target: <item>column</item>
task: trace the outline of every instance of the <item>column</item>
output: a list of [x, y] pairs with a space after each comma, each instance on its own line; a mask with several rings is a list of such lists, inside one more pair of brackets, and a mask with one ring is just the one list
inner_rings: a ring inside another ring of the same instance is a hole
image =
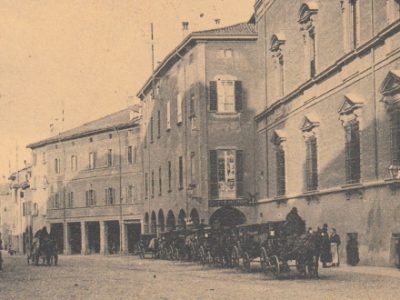
[[100, 221], [100, 255], [101, 253], [103, 255], [108, 254], [108, 242], [107, 225], [105, 221]]
[[81, 255], [87, 255], [88, 253], [88, 234], [88, 229], [86, 223], [87, 222], [82, 221], [81, 224]]
[[128, 238], [127, 229], [127, 225], [122, 222], [120, 225], [121, 235], [120, 235], [122, 239], [121, 248], [120, 252], [122, 253], [120, 254], [127, 254], [128, 250]]
[[64, 247], [63, 251], [64, 255], [68, 255], [71, 254], [71, 250], [69, 240], [69, 227], [67, 222], [66, 221], [63, 225], [63, 233], [64, 243]]

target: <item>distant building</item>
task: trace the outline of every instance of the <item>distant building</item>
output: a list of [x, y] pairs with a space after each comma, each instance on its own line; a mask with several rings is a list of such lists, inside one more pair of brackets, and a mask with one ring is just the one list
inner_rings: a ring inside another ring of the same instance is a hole
[[253, 24], [242, 23], [237, 25], [211, 30], [191, 33], [164, 59], [139, 92], [138, 96], [143, 103], [141, 130], [141, 138], [143, 150], [144, 231], [154, 233], [204, 223], [240, 224], [253, 219], [255, 210], [253, 206], [254, 188], [253, 173], [255, 161], [253, 153], [255, 112], [261, 110], [264, 106], [258, 106], [255, 93], [259, 84], [258, 66], [256, 47], [257, 34]]
[[41, 221], [46, 220], [51, 232], [58, 241], [59, 248], [64, 250], [65, 254], [115, 253], [133, 251], [134, 244], [138, 241], [143, 208], [141, 187], [142, 183], [142, 167], [139, 138], [139, 123], [140, 119], [137, 106], [128, 108], [70, 130], [63, 132], [56, 136], [27, 146], [32, 149], [33, 161], [32, 171], [34, 180], [35, 196], [39, 203], [39, 213]]
[[259, 67], [263, 70], [263, 75], [259, 77], [264, 86], [259, 90], [262, 96], [258, 98], [265, 108], [257, 112], [256, 121], [258, 135], [256, 173], [258, 200], [258, 221], [283, 219], [292, 206], [296, 206], [308, 225], [315, 229], [325, 223], [337, 229], [343, 240], [341, 257], [345, 258], [345, 245], [349, 236], [358, 237], [361, 263], [386, 264], [393, 261], [393, 249], [395, 240], [400, 238], [400, 114], [400, 2], [393, 0], [376, 0], [372, 1], [350, 0], [289, 1], [258, 0], [255, 4], [255, 21], [259, 37], [257, 42]]
[[6, 249], [12, 249], [22, 254], [26, 252], [26, 246], [30, 241], [32, 234], [32, 223], [34, 215], [33, 210], [34, 206], [32, 202], [32, 192], [30, 188], [31, 172], [31, 166], [26, 164], [25, 167], [11, 174], [8, 179], [8, 182], [0, 185], [0, 231], [2, 235], [3, 245]]

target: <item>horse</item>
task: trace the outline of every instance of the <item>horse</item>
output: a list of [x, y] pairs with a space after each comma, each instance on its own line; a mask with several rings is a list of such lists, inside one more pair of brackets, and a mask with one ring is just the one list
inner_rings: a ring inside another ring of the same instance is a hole
[[296, 242], [297, 254], [296, 252], [297, 259], [296, 257], [297, 264], [299, 271], [309, 278], [319, 278], [318, 269], [319, 264], [319, 260], [321, 253], [321, 234], [320, 230], [315, 232], [307, 233], [301, 236]]
[[35, 263], [36, 267], [38, 264], [41, 257], [44, 265], [46, 262], [49, 267], [53, 262], [56, 266], [58, 263], [58, 249], [56, 241], [52, 239], [46, 239], [40, 240], [39, 238], [35, 237], [32, 242], [29, 253], [28, 252], [27, 261], [29, 265], [31, 259]]

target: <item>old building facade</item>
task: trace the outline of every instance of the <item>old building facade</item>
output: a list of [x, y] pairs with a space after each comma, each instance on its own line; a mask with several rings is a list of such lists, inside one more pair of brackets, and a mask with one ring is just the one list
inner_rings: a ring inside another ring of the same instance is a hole
[[257, 215], [259, 221], [283, 219], [292, 206], [296, 206], [309, 227], [317, 228], [325, 223], [337, 229], [344, 241], [341, 253], [344, 259], [347, 239], [352, 236], [358, 239], [361, 262], [375, 264], [391, 264], [393, 260], [393, 246], [400, 233], [399, 174], [400, 125], [398, 108], [400, 55], [400, 2], [393, 0], [323, 0], [307, 2], [296, 0], [287, 5], [287, 1], [271, 0], [258, 0], [255, 4], [255, 19], [259, 38], [257, 44], [259, 61], [263, 71], [262, 101], [265, 108], [256, 115], [258, 141], [256, 179], [258, 196]]
[[29, 145], [32, 150], [33, 158], [33, 178], [36, 178], [36, 189], [47, 191], [41, 193], [42, 201], [38, 209], [46, 212], [46, 222], [52, 234], [57, 238], [59, 247], [67, 254], [116, 253], [133, 251], [133, 247], [139, 237], [142, 212], [141, 187], [142, 170], [139, 142], [139, 126], [140, 118], [136, 107], [131, 107], [62, 133], [57, 136]]
[[143, 147], [144, 217], [144, 232], [158, 232], [184, 227], [188, 224], [209, 223], [217, 221], [224, 223], [243, 223], [252, 219], [255, 211], [251, 204], [254, 191], [253, 175], [254, 163], [252, 152], [254, 140], [254, 121], [255, 111], [261, 109], [254, 100], [258, 81], [253, 79], [257, 76], [256, 43], [257, 35], [252, 24], [245, 23], [213, 30], [191, 33], [164, 59], [137, 95], [143, 103], [141, 137]]

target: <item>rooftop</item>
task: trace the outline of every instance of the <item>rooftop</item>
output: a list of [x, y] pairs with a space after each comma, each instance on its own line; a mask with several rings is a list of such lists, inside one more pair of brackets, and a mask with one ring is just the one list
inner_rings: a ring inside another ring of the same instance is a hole
[[154, 80], [172, 67], [176, 61], [194, 45], [197, 40], [205, 40], [209, 41], [216, 40], [244, 40], [242, 41], [256, 40], [258, 36], [255, 25], [250, 22], [244, 22], [225, 27], [201, 31], [192, 32], [171, 52], [170, 52], [158, 66], [150, 78], [146, 82], [137, 95], [142, 101], [144, 96], [150, 89]]
[[138, 111], [138, 106], [130, 106], [130, 107], [103, 117], [93, 121], [84, 124], [80, 126], [60, 133], [52, 137], [27, 145], [27, 148], [35, 149], [46, 145], [58, 142], [76, 139], [81, 137], [88, 136], [109, 131], [113, 131], [117, 129], [123, 129], [138, 126], [138, 122], [140, 118]]

